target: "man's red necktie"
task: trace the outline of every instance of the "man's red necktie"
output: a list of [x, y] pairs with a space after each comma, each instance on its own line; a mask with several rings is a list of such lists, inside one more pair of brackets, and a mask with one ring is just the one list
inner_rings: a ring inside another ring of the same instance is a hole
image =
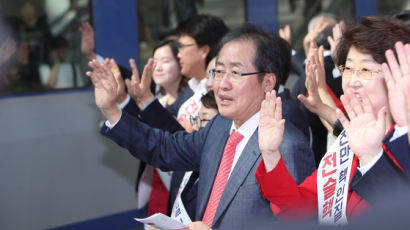
[[238, 132], [234, 130], [229, 137], [225, 147], [221, 162], [215, 179], [211, 193], [203, 218], [203, 222], [209, 226], [212, 226], [213, 221], [219, 202], [224, 190], [226, 183], [227, 183], [232, 166], [234, 157], [237, 144], [242, 140], [243, 136]]

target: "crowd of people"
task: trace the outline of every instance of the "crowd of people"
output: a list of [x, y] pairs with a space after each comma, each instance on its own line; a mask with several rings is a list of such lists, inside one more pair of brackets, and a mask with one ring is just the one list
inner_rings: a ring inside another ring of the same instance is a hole
[[[395, 203], [398, 197], [409, 192], [410, 153], [408, 129], [410, 118], [410, 29], [406, 23], [396, 18], [365, 17], [356, 23], [345, 23], [328, 14], [313, 18], [304, 41], [305, 62], [291, 48], [291, 34], [289, 26], [275, 34], [249, 24], [230, 30], [220, 18], [209, 15], [194, 15], [179, 23], [174, 35], [158, 43], [140, 75], [134, 60], [130, 59], [131, 72], [122, 71], [113, 58], [103, 58], [94, 52], [94, 35], [92, 27], [87, 23], [81, 25], [82, 49], [92, 70], [87, 73], [94, 85], [96, 104], [106, 120], [101, 129], [101, 134], [117, 143], [143, 162], [137, 181], [138, 208], [147, 208], [147, 216], [160, 212], [189, 225], [189, 229], [264, 229], [290, 222], [315, 223], [331, 225], [345, 225], [383, 208], [386, 203]], [[298, 81], [290, 88], [285, 87], [289, 74], [298, 74]]]

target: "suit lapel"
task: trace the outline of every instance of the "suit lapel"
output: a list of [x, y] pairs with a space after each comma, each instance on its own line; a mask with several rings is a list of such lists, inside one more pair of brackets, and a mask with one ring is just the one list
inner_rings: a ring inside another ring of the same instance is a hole
[[223, 123], [219, 122], [215, 124], [216, 128], [213, 128], [217, 131], [209, 134], [215, 136], [211, 138], [218, 138], [210, 148], [206, 150], [203, 154], [205, 164], [201, 165], [200, 180], [198, 186], [198, 197], [197, 202], [199, 202], [198, 208], [197, 219], [202, 219], [214, 182], [219, 166], [223, 153], [225, 145], [229, 137], [229, 133], [230, 127], [232, 121], [229, 120], [229, 122], [225, 122]]
[[228, 206], [233, 199], [238, 190], [248, 176], [258, 158], [259, 158], [260, 154], [257, 137], [257, 129], [251, 137], [246, 145], [231, 174], [225, 188], [220, 201], [214, 217], [213, 223], [216, 223]]

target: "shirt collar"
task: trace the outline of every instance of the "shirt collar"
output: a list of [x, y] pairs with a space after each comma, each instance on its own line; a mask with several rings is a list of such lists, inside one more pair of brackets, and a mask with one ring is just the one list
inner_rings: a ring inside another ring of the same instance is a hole
[[279, 94], [283, 92], [285, 88], [284, 89], [284, 85], [281, 84], [280, 86], [279, 84], [279, 88], [277, 94]]
[[331, 55], [331, 51], [330, 50], [326, 50], [323, 52], [323, 56], [326, 57]]
[[259, 120], [260, 112], [258, 112], [256, 113], [244, 123], [243, 123], [239, 129], [237, 129], [233, 121], [230, 129], [230, 134], [235, 130], [237, 131], [245, 137], [248, 138], [250, 138], [255, 131], [259, 124]]
[[191, 78], [188, 82], [189, 87], [194, 91], [192, 92], [195, 92], [204, 88], [205, 88], [206, 84], [207, 78], [205, 78], [200, 81], [199, 81], [195, 78]]

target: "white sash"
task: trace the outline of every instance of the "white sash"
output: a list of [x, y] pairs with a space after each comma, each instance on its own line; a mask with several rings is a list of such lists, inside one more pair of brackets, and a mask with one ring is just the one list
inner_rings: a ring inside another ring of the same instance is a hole
[[349, 182], [351, 171], [354, 155], [352, 151], [350, 150], [345, 132], [344, 130], [323, 157], [318, 168], [317, 179], [318, 205], [318, 216], [320, 224], [335, 225], [347, 224], [346, 212], [348, 191], [349, 187]]
[[201, 99], [203, 95], [207, 93], [204, 82], [202, 86], [194, 92], [194, 95], [192, 96], [183, 103], [179, 109], [177, 117], [177, 120], [181, 122], [182, 121], [188, 120], [190, 116], [194, 116], [193, 117], [197, 116], [202, 105]]
[[181, 198], [181, 194], [188, 182], [192, 174], [192, 171], [188, 171], [190, 172], [186, 172], [183, 178], [177, 194], [176, 199], [174, 203], [173, 210], [172, 208], [171, 218], [175, 219], [181, 222], [182, 223], [187, 224], [192, 222], [186, 210]]

